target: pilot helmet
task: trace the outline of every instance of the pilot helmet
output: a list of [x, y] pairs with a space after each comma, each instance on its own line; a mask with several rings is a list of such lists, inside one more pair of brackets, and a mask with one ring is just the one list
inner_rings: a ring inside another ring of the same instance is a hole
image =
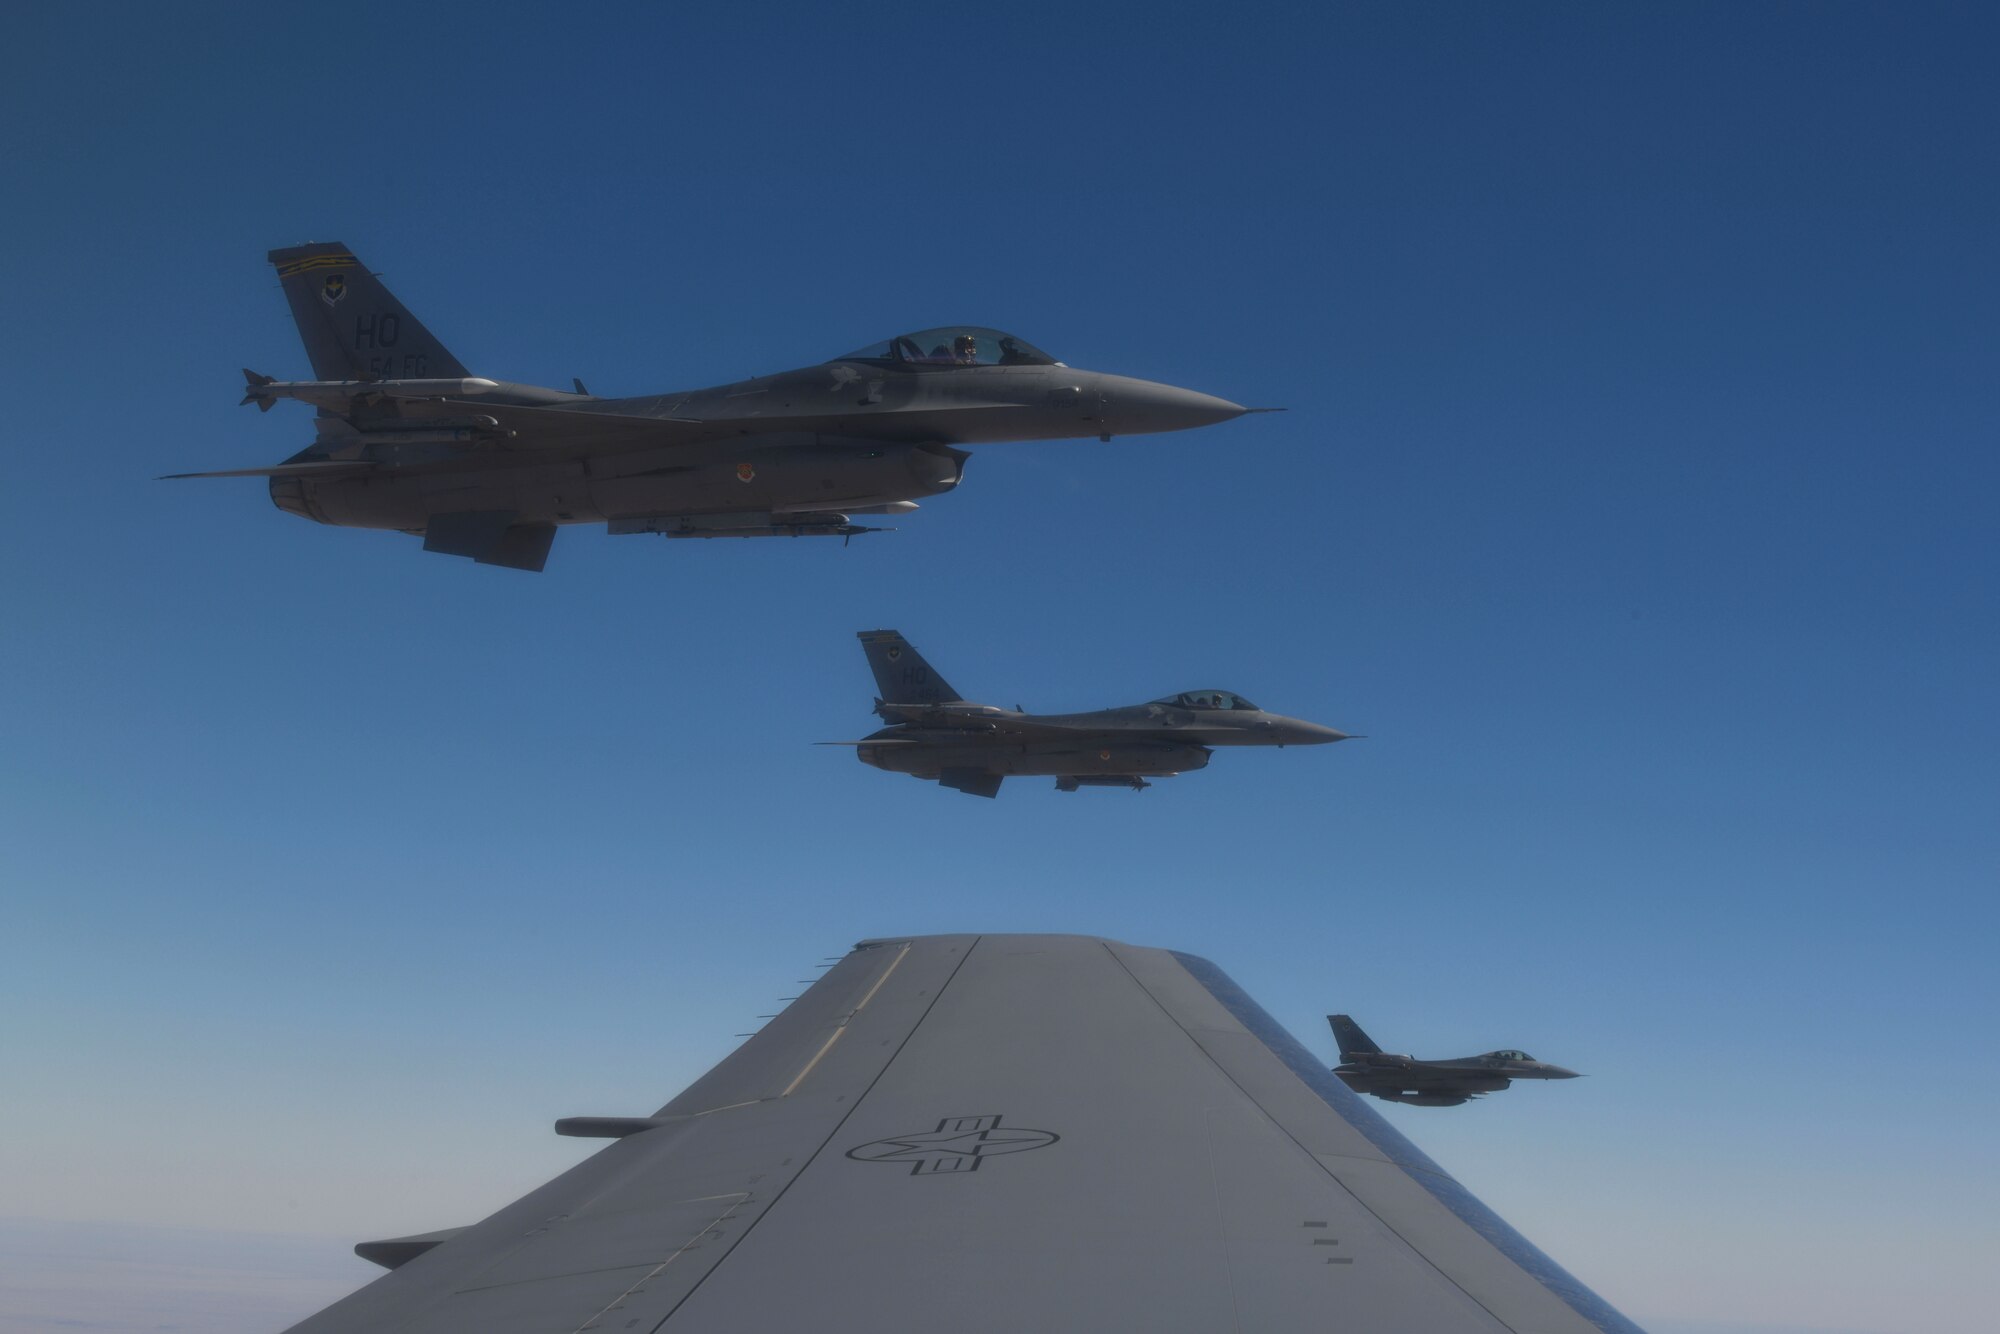
[[976, 360], [978, 351], [976, 338], [970, 334], [960, 334], [953, 339], [953, 352], [955, 359], [965, 363]]

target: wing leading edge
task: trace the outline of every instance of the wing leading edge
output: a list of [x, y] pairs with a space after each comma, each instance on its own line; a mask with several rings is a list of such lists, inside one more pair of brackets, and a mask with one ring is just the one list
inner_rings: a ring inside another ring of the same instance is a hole
[[454, 1234], [295, 1328], [298, 1334], [589, 1331], [950, 1328], [956, 1330], [1239, 1329], [1506, 1330], [1634, 1333], [1635, 1327], [1509, 1229], [1327, 1072], [1212, 964], [1189, 956], [1078, 936], [964, 935], [865, 942], [713, 1071], [597, 1155], [481, 1223]]

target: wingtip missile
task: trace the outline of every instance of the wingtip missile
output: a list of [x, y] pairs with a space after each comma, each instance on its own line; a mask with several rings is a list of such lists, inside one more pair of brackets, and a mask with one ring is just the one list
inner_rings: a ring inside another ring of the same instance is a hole
[[275, 382], [274, 377], [261, 375], [247, 368], [241, 368], [246, 381], [247, 391], [238, 406], [254, 403], [259, 407], [260, 411], [267, 412], [274, 406], [275, 396], [257, 391]]

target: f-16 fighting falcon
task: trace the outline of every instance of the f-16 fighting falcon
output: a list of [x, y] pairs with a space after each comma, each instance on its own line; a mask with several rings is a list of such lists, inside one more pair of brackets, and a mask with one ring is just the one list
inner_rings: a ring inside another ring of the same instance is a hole
[[558, 525], [603, 522], [613, 534], [654, 533], [673, 538], [836, 535], [871, 532], [852, 517], [902, 514], [959, 483], [972, 444], [1165, 432], [1218, 423], [1258, 409], [1163, 384], [1071, 368], [1017, 337], [977, 326], [937, 328], [887, 339], [823, 364], [706, 389], [620, 398], [513, 383], [475, 376], [342, 244], [322, 242], [270, 252], [312, 365], [314, 380], [282, 381], [247, 370], [244, 402], [268, 411], [281, 398], [309, 403], [317, 409], [315, 442], [278, 466], [173, 476], [261, 476], [278, 508], [322, 523], [421, 534], [425, 549], [516, 569], [542, 570]]
[[1386, 1054], [1348, 1015], [1334, 1015], [1327, 1018], [1340, 1047], [1341, 1064], [1332, 1071], [1351, 1089], [1388, 1101], [1420, 1106], [1454, 1106], [1487, 1093], [1507, 1089], [1513, 1079], [1568, 1079], [1578, 1077], [1578, 1072], [1538, 1061], [1520, 1050], [1498, 1050], [1474, 1056], [1422, 1062], [1408, 1055]]
[[1206, 766], [1212, 747], [1309, 745], [1345, 740], [1347, 733], [1267, 712], [1225, 690], [1190, 691], [1146, 703], [1077, 714], [1035, 715], [967, 702], [895, 630], [874, 630], [858, 635], [880, 691], [873, 710], [891, 724], [859, 741], [820, 743], [856, 746], [858, 759], [877, 768], [910, 774], [973, 795], [994, 798], [1006, 776], [1055, 776], [1057, 790], [1071, 793], [1086, 785], [1145, 789], [1148, 777], [1165, 777]]

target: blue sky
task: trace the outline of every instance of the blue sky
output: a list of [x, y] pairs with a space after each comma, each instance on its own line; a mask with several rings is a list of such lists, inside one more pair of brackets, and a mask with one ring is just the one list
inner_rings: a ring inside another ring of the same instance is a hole
[[[554, 1116], [650, 1110], [719, 1057], [823, 958], [876, 933], [966, 929], [1088, 931], [1206, 954], [1329, 1058], [1321, 1015], [1350, 1010], [1390, 1047], [1445, 1054], [1516, 1044], [1590, 1078], [1392, 1119], [1513, 1223], [1641, 1323], [1664, 1329], [1975, 1330], [1988, 1318], [1995, 1012], [1996, 607], [1994, 18], [1982, 6], [1699, 5], [796, 8], [735, 14], [362, 7], [344, 11], [49, 9], [17, 15], [0, 61], [9, 484], [0, 491], [0, 1052], [0, 1210], [25, 1228], [95, 1224], [348, 1242], [470, 1221], [577, 1158]], [[672, 543], [567, 530], [539, 578], [422, 554], [410, 538], [318, 528], [275, 511], [256, 482], [162, 483], [157, 473], [272, 463], [310, 438], [304, 412], [237, 409], [238, 366], [291, 377], [307, 366], [263, 251], [309, 239], [346, 241], [478, 373], [618, 394], [697, 386], [822, 360], [897, 331], [959, 321], [1010, 328], [1069, 362], [1291, 409], [1181, 436], [981, 447], [960, 491], [860, 542]], [[972, 696], [1060, 711], [1213, 685], [1368, 738], [1322, 749], [1234, 755], [1140, 795], [1015, 783], [990, 804], [875, 771], [815, 742], [865, 730], [872, 689], [852, 632], [896, 626]], [[296, 1311], [324, 1302], [325, 1272], [305, 1268]]]

